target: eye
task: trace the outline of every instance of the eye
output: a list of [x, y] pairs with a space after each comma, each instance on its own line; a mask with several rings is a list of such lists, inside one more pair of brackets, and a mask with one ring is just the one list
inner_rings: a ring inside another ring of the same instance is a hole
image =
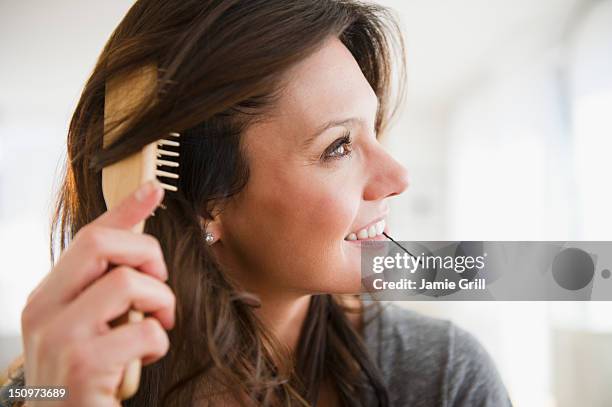
[[325, 151], [321, 158], [323, 161], [327, 161], [331, 159], [339, 159], [346, 156], [350, 155], [352, 149], [351, 141], [352, 143], [349, 130], [344, 135], [333, 142]]

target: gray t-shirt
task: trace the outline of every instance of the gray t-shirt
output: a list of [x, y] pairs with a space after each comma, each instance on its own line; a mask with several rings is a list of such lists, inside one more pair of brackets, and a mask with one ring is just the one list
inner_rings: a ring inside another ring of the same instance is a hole
[[[382, 303], [383, 312], [364, 326], [363, 335], [367, 347], [382, 372], [384, 381], [389, 389], [391, 406], [400, 407], [501, 407], [512, 406], [508, 393], [490, 356], [477, 339], [471, 334], [450, 321], [426, 316], [393, 303]], [[377, 312], [375, 307], [368, 308], [371, 301], [363, 301], [366, 306], [364, 317], [367, 322]], [[371, 395], [366, 405], [378, 405]]]

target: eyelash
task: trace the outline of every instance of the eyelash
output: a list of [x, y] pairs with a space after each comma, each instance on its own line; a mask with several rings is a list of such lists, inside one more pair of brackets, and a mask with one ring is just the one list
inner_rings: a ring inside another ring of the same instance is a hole
[[[329, 146], [321, 157], [322, 161], [326, 161], [340, 159], [348, 156], [351, 154], [352, 150], [351, 146], [352, 140], [350, 136], [350, 131], [347, 130], [344, 135], [336, 140]], [[345, 153], [338, 155], [334, 155], [334, 153], [338, 148], [344, 146], [345, 146]]]

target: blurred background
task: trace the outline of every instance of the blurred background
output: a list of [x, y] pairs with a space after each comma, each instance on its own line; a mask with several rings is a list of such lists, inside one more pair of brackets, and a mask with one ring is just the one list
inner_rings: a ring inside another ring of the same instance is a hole
[[[396, 125], [384, 142], [395, 157], [409, 168], [412, 183], [409, 190], [393, 201], [389, 225], [397, 240], [612, 240], [611, 198], [612, 104], [612, 0], [466, 0], [462, 1], [386, 0], [378, 2], [394, 9], [400, 19], [408, 51], [408, 100]], [[0, 246], [2, 262], [0, 277], [0, 367], [21, 352], [20, 314], [28, 294], [50, 269], [48, 250], [50, 209], [65, 151], [66, 129], [82, 88], [105, 41], [132, 3], [128, 1], [83, 2], [78, 0], [0, 1], [0, 181]], [[436, 317], [450, 319], [475, 334], [492, 356], [516, 406], [612, 406], [612, 302], [404, 302], [399, 304]]]

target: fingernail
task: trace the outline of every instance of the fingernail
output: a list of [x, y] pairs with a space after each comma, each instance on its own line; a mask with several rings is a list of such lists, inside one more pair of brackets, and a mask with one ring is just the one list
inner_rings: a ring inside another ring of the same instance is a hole
[[151, 195], [151, 194], [159, 188], [154, 184], [155, 180], [148, 182], [144, 184], [136, 191], [135, 196], [137, 200], [141, 202], [145, 201], [147, 197]]

